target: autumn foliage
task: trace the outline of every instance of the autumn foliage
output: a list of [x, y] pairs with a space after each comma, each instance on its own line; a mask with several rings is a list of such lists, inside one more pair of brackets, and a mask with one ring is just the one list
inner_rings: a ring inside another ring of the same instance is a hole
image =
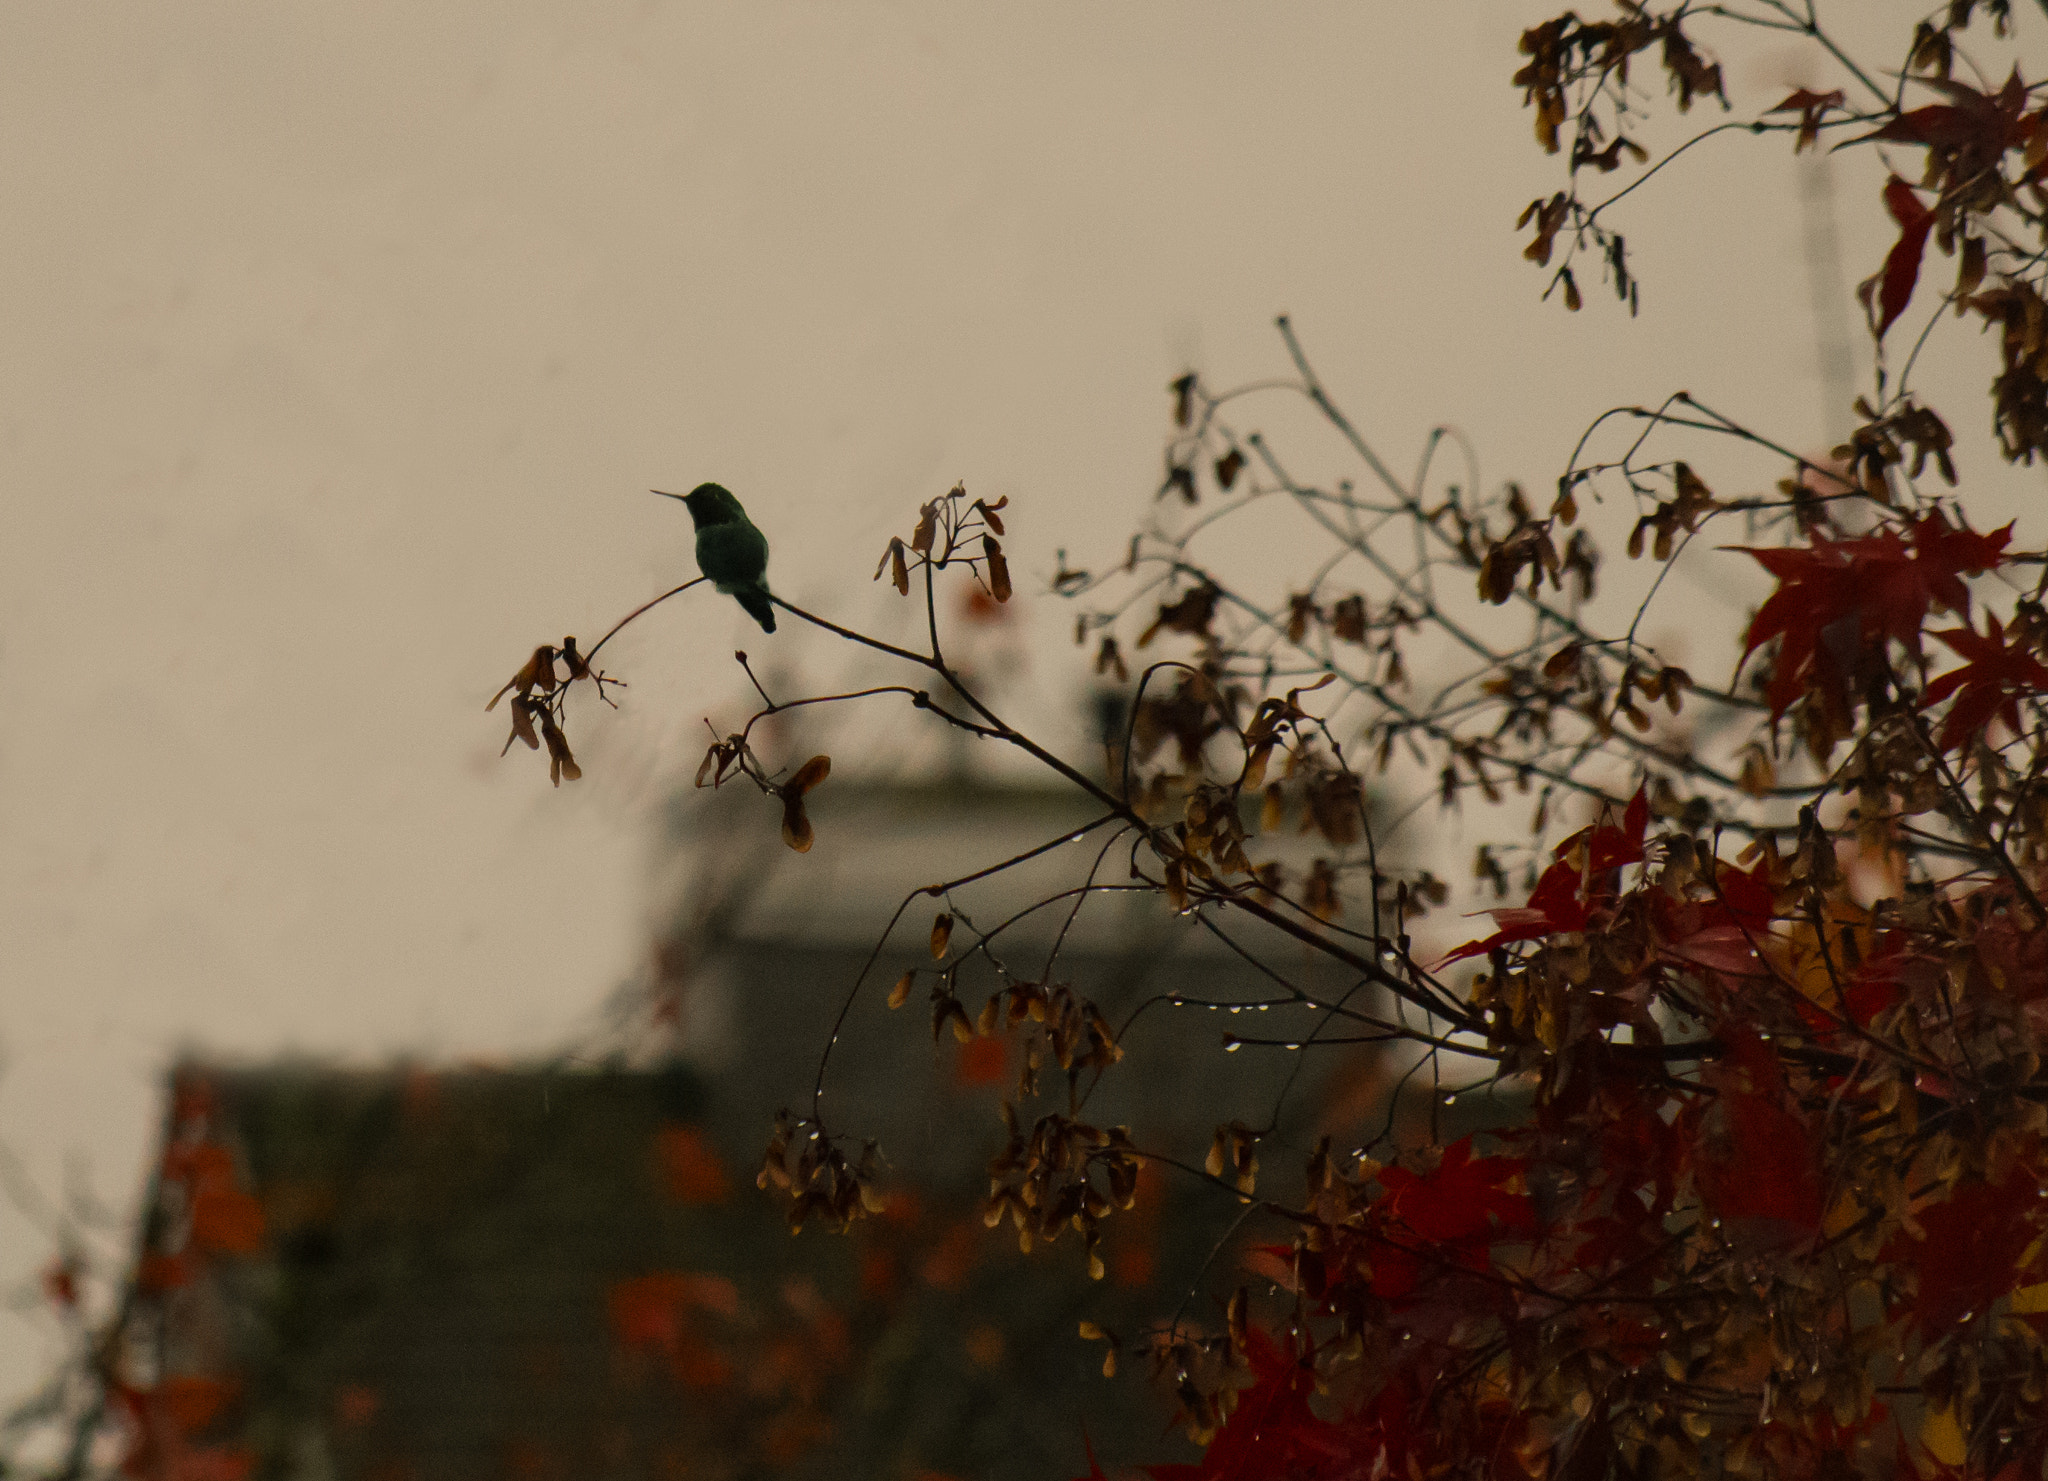
[[[1145, 1047], [1056, 971], [1014, 973], [936, 884], [930, 967], [905, 974], [887, 1003], [927, 998], [933, 1035], [1009, 1047], [980, 1057], [1010, 1084], [984, 1215], [1032, 1249], [1076, 1232], [1094, 1276], [1102, 1227], [1142, 1206], [1141, 1169], [1170, 1169], [1235, 1197], [1211, 1291], [1134, 1333], [1083, 1323], [1082, 1337], [1151, 1365], [1203, 1459], [1146, 1468], [1159, 1481], [1306, 1481], [1310, 1478], [2039, 1477], [2048, 1463], [2048, 906], [2048, 555], [1969, 515], [1950, 426], [1912, 387], [1919, 350], [1948, 316], [1991, 330], [1990, 431], [2009, 462], [2048, 453], [2048, 104], [2010, 56], [2010, 5], [1960, 0], [1916, 26], [1892, 71], [1864, 68], [1798, 3], [1653, 11], [1625, 0], [1607, 21], [1567, 14], [1525, 32], [1516, 83], [1568, 182], [1521, 213], [1530, 259], [1574, 312], [1594, 271], [1633, 312], [1644, 291], [1613, 217], [1635, 182], [1590, 202], [1583, 184], [1652, 164], [1642, 136], [1657, 77], [1677, 109], [1733, 110], [1701, 26], [1760, 26], [1804, 39], [1829, 85], [1713, 126], [1866, 157], [1896, 237], [1859, 290], [1877, 366], [1845, 444], [1813, 459], [1684, 391], [1599, 416], [1548, 499], [1458, 486], [1437, 469], [1435, 435], [1414, 478], [1397, 477], [1324, 387], [1285, 320], [1294, 383], [1363, 480], [1297, 477], [1272, 444], [1233, 421], [1250, 394], [1177, 380], [1159, 518], [1109, 567], [1053, 576], [1126, 719], [1097, 767], [1058, 757], [1006, 721], [945, 662], [932, 591], [959, 568], [996, 601], [1010, 597], [998, 511], [955, 489], [884, 550], [878, 575], [926, 608], [929, 643], [911, 650], [808, 619], [944, 680], [821, 699], [897, 692], [941, 722], [1020, 750], [1073, 785], [1101, 814], [1085, 834], [1190, 924], [1257, 960], [1295, 1026], [1276, 1039], [1225, 1035], [1228, 1051], [1378, 1053], [1401, 1074], [1378, 1125], [1340, 1123], [1306, 1149], [1238, 1120], [1218, 1127], [1204, 1159], [1087, 1117], [1091, 1087]], [[1621, 626], [1600, 626], [1594, 508], [1631, 510], [1630, 561], [1757, 570], [1769, 583], [1748, 621], [1729, 609], [1724, 684], [1658, 651], [1660, 577]], [[846, 1227], [883, 1205], [877, 1149], [827, 1120], [817, 1098], [778, 1125], [758, 1181], [789, 1199], [791, 1221]], [[1424, 951], [1415, 933], [1450, 887], [1382, 831], [1377, 800], [1424, 795], [1489, 831], [1472, 870], [1492, 926]], [[1209, 531], [1274, 529], [1293, 515], [1302, 585], [1262, 593]], [[751, 728], [714, 743], [701, 781], [739, 772], [798, 808], [815, 763], [784, 781], [750, 749]], [[1718, 496], [1709, 461], [1718, 442], [1783, 460], [1775, 489]], [[1351, 991], [1320, 996], [1292, 980], [1275, 940], [1351, 974]], [[976, 957], [1000, 979], [982, 1004], [964, 996]]]

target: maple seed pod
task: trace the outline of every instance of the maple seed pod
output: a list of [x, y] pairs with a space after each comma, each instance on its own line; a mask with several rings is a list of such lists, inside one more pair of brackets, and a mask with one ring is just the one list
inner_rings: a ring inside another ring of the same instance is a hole
[[916, 973], [912, 970], [905, 972], [893, 987], [887, 999], [887, 1006], [892, 1010], [901, 1008], [906, 1004], [914, 985]]
[[954, 918], [950, 913], [942, 912], [935, 917], [930, 934], [930, 951], [934, 959], [942, 959], [947, 952]]
[[988, 582], [991, 593], [998, 602], [1007, 602], [1012, 594], [1012, 586], [1006, 560], [999, 544], [993, 536], [985, 535], [981, 539], [988, 572]]

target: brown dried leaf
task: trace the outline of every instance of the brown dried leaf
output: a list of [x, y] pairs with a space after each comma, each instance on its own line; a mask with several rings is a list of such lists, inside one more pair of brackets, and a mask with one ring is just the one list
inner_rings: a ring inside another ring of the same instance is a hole
[[542, 735], [550, 756], [550, 774], [552, 783], [558, 786], [562, 780], [578, 780], [582, 774], [572, 755], [565, 736], [550, 713], [545, 708], [526, 701], [529, 709], [536, 712]]
[[820, 754], [809, 759], [784, 786], [785, 793], [792, 792], [800, 796], [812, 790], [828, 778], [831, 768], [831, 760], [828, 755]]
[[1987, 270], [1987, 249], [1982, 236], [1971, 236], [1963, 242], [1957, 285], [1954, 296], [1956, 316], [1960, 317], [1968, 307], [1967, 299], [1976, 292], [1982, 282]]
[[800, 793], [791, 792], [785, 795], [782, 834], [785, 843], [796, 852], [808, 852], [815, 841], [814, 829], [807, 815]]
[[1259, 824], [1260, 831], [1269, 833], [1278, 830], [1285, 822], [1285, 800], [1282, 787], [1276, 782], [1264, 788]]
[[541, 706], [522, 695], [515, 700], [511, 708], [512, 731], [501, 754], [508, 750], [513, 739], [523, 740], [530, 749], [538, 749], [540, 742], [533, 723], [534, 714], [543, 712]]
[[1337, 638], [1362, 645], [1366, 638], [1367, 616], [1363, 595], [1355, 594], [1339, 600], [1332, 609], [1330, 615], [1332, 632]]
[[1186, 883], [1186, 869], [1180, 861], [1173, 861], [1166, 865], [1164, 872], [1165, 885], [1170, 903], [1177, 912], [1188, 908], [1189, 898]]
[[1546, 679], [1557, 681], [1576, 671], [1582, 646], [1575, 642], [1567, 644], [1545, 662], [1541, 671]]
[[1265, 776], [1272, 752], [1276, 744], [1274, 740], [1268, 739], [1249, 748], [1245, 765], [1238, 784], [1241, 789], [1248, 792], [1258, 791], [1264, 784]]
[[538, 687], [544, 693], [553, 691], [557, 683], [553, 670], [553, 661], [557, 652], [551, 645], [542, 645], [535, 650], [529, 659], [486, 705], [486, 712], [491, 711], [506, 694], [516, 689], [522, 696]]
[[1841, 108], [1845, 101], [1842, 90], [1832, 90], [1823, 94], [1801, 87], [1767, 113], [1798, 112], [1801, 116], [1795, 147], [1796, 154], [1816, 144], [1822, 115], [1831, 108]]
[[1206, 582], [1187, 591], [1174, 602], [1162, 604], [1154, 621], [1139, 637], [1137, 647], [1144, 648], [1161, 629], [1197, 636], [1206, 636], [1222, 593], [1217, 587]]
[[779, 789], [784, 803], [783, 836], [785, 843], [795, 851], [807, 853], [814, 841], [814, 830], [804, 807], [804, 796], [829, 777], [831, 762], [829, 756], [820, 754], [810, 759]]
[[973, 1029], [961, 1005], [955, 997], [947, 996], [934, 1001], [932, 1028], [934, 1042], [938, 1041], [946, 1026], [951, 1022], [956, 1039], [963, 1044], [973, 1039]]
[[1310, 913], [1325, 922], [1333, 920], [1342, 914], [1342, 907], [1336, 884], [1336, 877], [1327, 858], [1316, 858], [1303, 890], [1303, 903]]
[[907, 596], [909, 591], [909, 579], [904, 544], [900, 537], [892, 537], [881, 561], [878, 566], [873, 579], [879, 580], [885, 569], [890, 571], [892, 583], [900, 593]]
[[1129, 682], [1129, 672], [1114, 636], [1105, 635], [1099, 648], [1094, 670], [1097, 675], [1113, 672], [1119, 682]]
[[984, 556], [987, 563], [990, 591], [999, 602], [1007, 602], [1012, 594], [1011, 581], [1006, 561], [999, 544], [993, 536], [984, 534], [982, 541]]
[[1323, 613], [1311, 593], [1290, 595], [1285, 630], [1289, 642], [1299, 644], [1312, 624], [1324, 621]]

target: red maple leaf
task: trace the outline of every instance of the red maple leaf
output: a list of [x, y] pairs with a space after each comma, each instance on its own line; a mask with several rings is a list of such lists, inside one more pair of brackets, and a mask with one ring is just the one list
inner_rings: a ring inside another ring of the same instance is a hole
[[2016, 66], [1997, 94], [1986, 93], [1950, 78], [1914, 78], [1922, 85], [1947, 95], [1954, 102], [1924, 106], [1903, 112], [1876, 131], [1849, 142], [1858, 143], [1874, 140], [1905, 143], [1952, 153], [1973, 149], [1990, 158], [2027, 142], [2025, 111], [2030, 92]]
[[2048, 692], [2048, 668], [2034, 657], [2030, 643], [2023, 637], [2008, 639], [1996, 615], [1987, 613], [1985, 634], [1965, 627], [1930, 634], [1968, 661], [1962, 667], [1939, 675], [1927, 684], [1919, 703], [1923, 710], [1955, 696], [1939, 732], [1938, 745], [1945, 753], [1965, 744], [1994, 718], [2001, 720], [2016, 737], [2023, 730], [2017, 701], [2020, 694]]
[[1540, 878], [1526, 906], [1487, 910], [1500, 929], [1489, 937], [1467, 941], [1434, 964], [1439, 967], [1467, 958], [1484, 955], [1500, 945], [1546, 937], [1556, 933], [1583, 930], [1589, 922], [1589, 915], [1579, 896], [1580, 871], [1562, 860], [1549, 866]]
[[1649, 808], [1646, 785], [1628, 802], [1620, 827], [1604, 821], [1570, 835], [1554, 849], [1555, 862], [1542, 873], [1526, 906], [1487, 910], [1500, 929], [1490, 937], [1468, 941], [1440, 959], [1434, 967], [1486, 954], [1501, 945], [1586, 929], [1592, 919], [1587, 896], [1605, 889], [1608, 872], [1644, 860]]
[[1908, 985], [1915, 984], [1932, 994], [1942, 973], [1934, 959], [1910, 950], [1906, 932], [1886, 932], [1879, 937], [1876, 946], [1862, 961], [1842, 974], [1839, 997], [1823, 999], [1826, 1005], [1808, 1001], [1797, 1005], [1802, 1018], [1817, 1032], [1825, 1033], [1841, 1026], [1844, 1017], [1863, 1028], [1869, 1028], [1877, 1015], [1897, 1005], [1906, 995]]
[[[1894, 175], [1883, 189], [1883, 201], [1900, 228], [1900, 236], [1888, 254], [1883, 269], [1875, 281], [1879, 317], [1876, 333], [1880, 339], [1909, 303], [1918, 278], [1926, 243], [1935, 221], [1935, 213], [1920, 203], [1911, 186]], [[1871, 283], [1864, 284], [1865, 302]]]
[[1819, 1226], [1823, 1209], [1820, 1171], [1811, 1133], [1804, 1119], [1788, 1103], [1787, 1089], [1776, 1051], [1750, 1029], [1733, 1025], [1720, 1031], [1728, 1052], [1707, 1076], [1719, 1093], [1715, 1106], [1699, 1120], [1719, 1130], [1720, 1136], [1702, 1138], [1695, 1151], [1695, 1172], [1707, 1204], [1729, 1224], [1749, 1224], [1760, 1232], [1775, 1236], [1812, 1234]]
[[1315, 1389], [1315, 1372], [1292, 1357], [1256, 1327], [1247, 1333], [1246, 1357], [1255, 1381], [1239, 1393], [1228, 1419], [1211, 1440], [1199, 1465], [1155, 1465], [1144, 1468], [1155, 1481], [1343, 1481], [1370, 1473], [1370, 1461], [1386, 1446], [1385, 1427], [1369, 1410], [1330, 1420], [1318, 1416], [1308, 1402]]
[[1642, 861], [1645, 855], [1645, 841], [1649, 815], [1649, 804], [1646, 784], [1640, 787], [1626, 806], [1621, 824], [1617, 826], [1604, 820], [1569, 836], [1555, 848], [1554, 857], [1562, 861], [1584, 848], [1586, 872], [1596, 874]]
[[1860, 655], [1895, 639], [1918, 661], [1922, 626], [1930, 609], [1969, 614], [1969, 592], [1960, 577], [1995, 569], [2011, 536], [2012, 524], [1984, 535], [1950, 523], [1938, 509], [1906, 525], [1906, 539], [1896, 527], [1836, 542], [1816, 535], [1808, 548], [1727, 547], [1752, 555], [1780, 582], [1777, 590], [1759, 607], [1745, 635], [1743, 662], [1772, 637], [1783, 640], [1766, 694], [1774, 721], [1809, 688], [1818, 687], [1845, 714], [1850, 707], [1848, 684]]
[[1664, 958], [1685, 967], [1740, 980], [1765, 974], [1756, 946], [1769, 931], [1777, 905], [1769, 858], [1763, 858], [1747, 871], [1715, 859], [1712, 877], [1713, 898], [1680, 900], [1655, 891], [1650, 897]]
[[1983, 1311], [1991, 1301], [2013, 1289], [2022, 1257], [2041, 1227], [2040, 1179], [2033, 1169], [2015, 1162], [2001, 1183], [1968, 1183], [1958, 1186], [1947, 1201], [1921, 1211], [1916, 1217], [1926, 1237], [1918, 1242], [1902, 1234], [1887, 1253], [1912, 1265], [1918, 1272], [1918, 1293], [1914, 1316], [1925, 1333], [1945, 1332], [1969, 1313]]
[[1501, 1156], [1472, 1158], [1470, 1135], [1447, 1146], [1435, 1171], [1421, 1176], [1395, 1166], [1382, 1168], [1377, 1179], [1388, 1195], [1383, 1207], [1388, 1215], [1431, 1244], [1450, 1245], [1493, 1230], [1496, 1219], [1500, 1228], [1525, 1233], [1536, 1230], [1534, 1215], [1526, 1194], [1507, 1191], [1504, 1185], [1520, 1177], [1527, 1166], [1522, 1158]]

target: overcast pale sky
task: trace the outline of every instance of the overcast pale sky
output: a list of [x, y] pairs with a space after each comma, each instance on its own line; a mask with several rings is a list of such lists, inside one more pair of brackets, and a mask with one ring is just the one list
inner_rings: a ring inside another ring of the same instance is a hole
[[[532, 757], [497, 758], [502, 726], [481, 704], [535, 642], [601, 626], [693, 570], [686, 517], [644, 489], [726, 481], [772, 537], [777, 589], [867, 621], [881, 545], [952, 481], [1012, 498], [1018, 585], [1041, 588], [1057, 547], [1115, 551], [1157, 484], [1165, 382], [1192, 364], [1224, 382], [1282, 371], [1271, 316], [1290, 312], [1334, 389], [1400, 467], [1435, 421], [1462, 425], [1496, 477], [1546, 482], [1597, 411], [1685, 387], [1806, 447], [1824, 439], [1796, 174], [1782, 143], [1734, 137], [1666, 174], [1625, 221], [1646, 286], [1634, 324], [1595, 291], [1578, 317], [1542, 304], [1512, 220], [1558, 181], [1507, 81], [1532, 4], [1248, 3], [489, 3], [107, 6], [16, 0], [0, 25], [0, 379], [0, 685], [0, 1137], [41, 1185], [132, 1208], [172, 1053], [505, 1056], [561, 1043], [642, 957], [652, 803], [700, 754], [701, 715], [729, 702], [740, 617], [726, 601], [662, 613], [611, 650], [633, 685], [626, 711], [585, 731], [589, 780], [556, 792]], [[1887, 243], [1867, 160], [1836, 165], [1847, 277], [1873, 271]], [[1782, 50], [1723, 46], [1737, 106], [1768, 105], [1796, 76]], [[28, 1384], [51, 1349], [45, 1321], [0, 1314], [0, 1396]], [[19, 1285], [49, 1254], [45, 1235], [0, 1205], [0, 1285]], [[1078, 659], [1050, 639], [1032, 650], [1037, 701], [1054, 720]], [[816, 635], [784, 631], [774, 661], [829, 673]], [[1891, 1], [1852, 6], [1859, 27], [1918, 13]], [[1959, 390], [1957, 423], [1980, 449], [1978, 402]]]

